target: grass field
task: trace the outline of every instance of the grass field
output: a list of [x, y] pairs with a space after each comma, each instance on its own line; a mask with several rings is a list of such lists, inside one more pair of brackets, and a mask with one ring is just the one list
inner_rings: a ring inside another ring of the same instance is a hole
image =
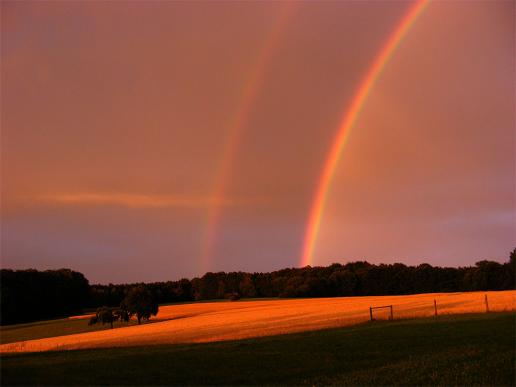
[[[27, 326], [1, 328], [2, 343], [0, 352], [25, 352], [88, 348], [164, 344], [197, 343], [241, 339], [292, 333], [354, 325], [369, 320], [369, 306], [393, 305], [395, 318], [429, 317], [434, 314], [434, 298], [437, 302], [439, 314], [474, 313], [485, 312], [484, 295], [488, 295], [490, 311], [515, 311], [515, 291], [497, 292], [447, 293], [398, 296], [271, 300], [240, 302], [222, 302], [179, 304], [161, 307], [155, 323], [140, 326], [134, 325], [112, 330], [108, 329], [82, 333], [88, 328], [86, 319], [71, 319], [67, 322], [59, 321], [42, 326], [31, 324]], [[385, 310], [376, 312], [375, 318], [386, 318], [388, 312]], [[55, 337], [50, 337], [50, 330]]]
[[199, 344], [159, 345], [3, 355], [1, 365], [2, 385], [11, 385], [249, 385], [277, 384], [286, 385], [515, 385], [515, 315], [511, 313], [490, 313], [488, 314], [450, 315], [416, 320], [380, 321], [349, 327], [235, 341]]

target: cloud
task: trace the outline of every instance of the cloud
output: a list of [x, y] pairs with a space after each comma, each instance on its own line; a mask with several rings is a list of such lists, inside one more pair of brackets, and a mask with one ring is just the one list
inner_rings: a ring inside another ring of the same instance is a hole
[[48, 194], [31, 197], [31, 202], [47, 203], [70, 206], [108, 206], [112, 205], [133, 208], [155, 208], [176, 207], [183, 208], [187, 207], [194, 208], [198, 208], [216, 206], [234, 206], [247, 204], [254, 201], [250, 199], [239, 199], [224, 197], [216, 197], [193, 195], [160, 195], [129, 193], [103, 193], [82, 192], [78, 193], [62, 193]]

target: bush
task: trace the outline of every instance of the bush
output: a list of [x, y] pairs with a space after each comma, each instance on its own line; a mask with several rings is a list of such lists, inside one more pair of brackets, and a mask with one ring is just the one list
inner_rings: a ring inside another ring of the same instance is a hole
[[231, 301], [236, 301], [240, 299], [241, 297], [239, 293], [233, 292], [235, 293], [231, 293], [226, 297]]

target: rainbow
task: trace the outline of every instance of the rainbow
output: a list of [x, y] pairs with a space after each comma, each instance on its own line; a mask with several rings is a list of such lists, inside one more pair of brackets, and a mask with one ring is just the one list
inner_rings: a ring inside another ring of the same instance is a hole
[[266, 70], [276, 49], [280, 42], [280, 38], [290, 16], [294, 2], [288, 1], [283, 3], [274, 24], [266, 38], [239, 98], [240, 103], [234, 115], [230, 121], [226, 133], [220, 161], [216, 167], [211, 197], [215, 203], [208, 210], [202, 243], [202, 248], [200, 260], [201, 264], [200, 272], [205, 273], [211, 268], [218, 227], [220, 223], [224, 198], [231, 175], [231, 168], [234, 163], [242, 135], [242, 129], [248, 121], [253, 103], [260, 90]]
[[341, 123], [328, 153], [320, 176], [310, 210], [305, 234], [300, 265], [304, 266], [312, 264], [314, 249], [320, 227], [332, 181], [343, 150], [351, 130], [357, 121], [367, 99], [379, 76], [409, 30], [428, 4], [430, 0], [416, 0], [409, 8], [389, 37], [376, 57], [357, 90], [350, 106], [344, 113]]

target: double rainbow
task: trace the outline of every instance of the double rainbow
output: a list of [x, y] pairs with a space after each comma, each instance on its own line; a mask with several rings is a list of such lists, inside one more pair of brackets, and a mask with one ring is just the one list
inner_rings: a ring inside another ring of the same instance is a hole
[[367, 99], [379, 76], [409, 30], [428, 4], [430, 0], [416, 0], [409, 8], [399, 23], [393, 31], [376, 57], [357, 90], [350, 106], [344, 113], [341, 123], [332, 144], [321, 172], [309, 214], [305, 235], [300, 265], [304, 266], [312, 264], [314, 250], [332, 181], [342, 153], [351, 130], [357, 121]]

